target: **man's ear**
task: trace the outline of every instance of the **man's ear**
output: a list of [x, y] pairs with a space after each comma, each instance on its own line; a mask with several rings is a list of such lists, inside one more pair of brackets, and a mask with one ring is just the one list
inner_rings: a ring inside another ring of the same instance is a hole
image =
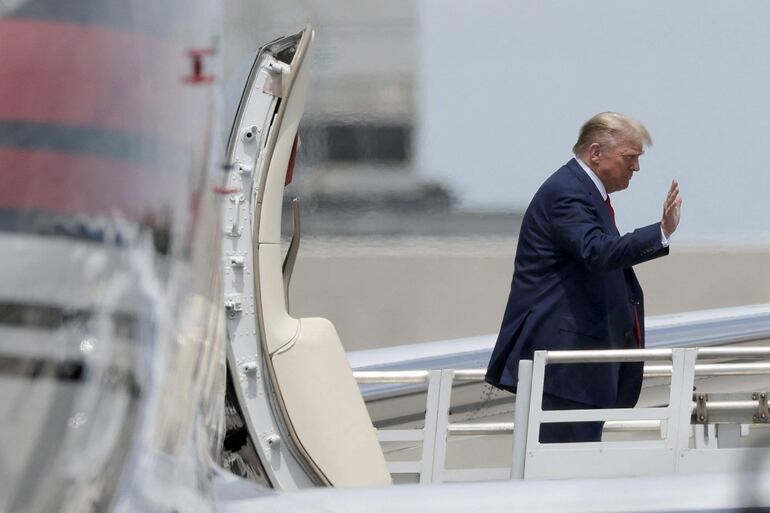
[[593, 163], [597, 165], [601, 154], [601, 149], [599, 143], [593, 143], [588, 147], [589, 160]]

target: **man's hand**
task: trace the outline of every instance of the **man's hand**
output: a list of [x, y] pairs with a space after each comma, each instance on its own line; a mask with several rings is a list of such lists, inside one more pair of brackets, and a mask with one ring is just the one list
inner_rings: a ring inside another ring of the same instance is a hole
[[668, 239], [675, 231], [679, 223], [681, 210], [682, 200], [681, 196], [679, 194], [679, 186], [677, 180], [672, 180], [671, 186], [663, 206], [663, 214], [661, 222], [661, 227], [665, 238]]

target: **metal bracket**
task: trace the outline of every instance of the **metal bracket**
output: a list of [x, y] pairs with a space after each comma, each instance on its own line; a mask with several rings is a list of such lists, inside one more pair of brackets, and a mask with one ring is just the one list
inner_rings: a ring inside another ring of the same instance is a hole
[[700, 424], [708, 424], [708, 410], [707, 406], [708, 398], [708, 394], [695, 394], [696, 408], [695, 423]]
[[262, 442], [262, 446], [266, 456], [269, 460], [271, 457], [272, 449], [278, 450], [279, 446], [281, 442], [281, 438], [278, 434], [271, 432], [266, 433], [261, 433], [259, 436]]
[[[245, 177], [251, 176], [254, 168], [253, 164], [245, 162], [236, 162], [235, 166], [240, 174]], [[259, 130], [257, 127], [257, 133]]]
[[241, 366], [242, 371], [246, 374], [254, 374], [259, 378], [259, 361], [255, 360], [244, 362]]
[[758, 401], [757, 413], [753, 415], [753, 420], [758, 423], [768, 423], [769, 419], [769, 414], [767, 397], [767, 393], [763, 392], [759, 392], [755, 393], [752, 393], [751, 399]]
[[[261, 130], [258, 126], [253, 125], [246, 128], [242, 134], [242, 138], [243, 142], [248, 143], [256, 140]], [[243, 172], [242, 169], [241, 167], [241, 172]]]
[[283, 62], [277, 60], [273, 60], [268, 62], [265, 67], [269, 74], [289, 74], [291, 71], [291, 66]]
[[226, 311], [230, 317], [234, 317], [236, 313], [242, 312], [242, 302], [240, 294], [232, 294], [234, 295], [227, 296], [224, 303]]
[[263, 69], [266, 71], [267, 75], [263, 88], [263, 92], [278, 97], [282, 97], [283, 95], [284, 82], [283, 77], [287, 75], [291, 72], [291, 67], [287, 64], [271, 58], [273, 60], [268, 61]]
[[243, 269], [245, 265], [245, 256], [239, 255], [233, 255], [229, 257], [229, 265], [233, 268], [238, 268]]
[[244, 194], [236, 195], [230, 197], [230, 201], [234, 201], [235, 205], [232, 224], [230, 228], [227, 233], [230, 236], [235, 237], [239, 237], [241, 234], [239, 226], [240, 209], [240, 205], [244, 200]]

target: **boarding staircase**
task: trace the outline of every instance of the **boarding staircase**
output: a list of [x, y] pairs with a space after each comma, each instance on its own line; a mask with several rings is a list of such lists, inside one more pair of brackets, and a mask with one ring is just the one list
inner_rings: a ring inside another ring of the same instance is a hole
[[[770, 457], [770, 447], [748, 447], [744, 441], [769, 426], [767, 393], [770, 389], [770, 347], [695, 347], [689, 348], [593, 351], [537, 351], [533, 361], [521, 361], [513, 422], [450, 422], [453, 386], [483, 381], [484, 369], [391, 371], [356, 371], [355, 376], [359, 384], [427, 384], [424, 426], [420, 428], [379, 429], [377, 434], [381, 444], [400, 442], [421, 444], [420, 458], [413, 461], [389, 461], [388, 466], [394, 478], [404, 474], [418, 475], [420, 483], [429, 483], [518, 479], [558, 479], [580, 477], [607, 477], [737, 471]], [[662, 405], [632, 408], [543, 411], [541, 406], [546, 365], [586, 363], [643, 362], [645, 380], [661, 379], [669, 383], [667, 398]], [[512, 449], [509, 466], [489, 468], [447, 468], [447, 447], [450, 439], [493, 435], [512, 436]], [[542, 423], [604, 421], [604, 436], [601, 442], [551, 444], [539, 444], [539, 428]], [[697, 391], [694, 384], [703, 377], [756, 377], [756, 389], [718, 393]]]

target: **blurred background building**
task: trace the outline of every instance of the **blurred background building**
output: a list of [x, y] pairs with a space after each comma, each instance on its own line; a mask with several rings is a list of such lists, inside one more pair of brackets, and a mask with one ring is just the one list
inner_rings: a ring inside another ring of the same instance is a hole
[[408, 0], [353, 3], [336, 0], [314, 0], [307, 2], [250, 2], [231, 0], [227, 3], [227, 34], [225, 62], [226, 75], [241, 65], [243, 57], [259, 43], [296, 31], [306, 23], [313, 24], [317, 34], [312, 64], [313, 84], [301, 129], [300, 170], [290, 194], [297, 194], [314, 214], [306, 219], [306, 232], [319, 235], [411, 235], [490, 233], [515, 233], [518, 217], [504, 209], [499, 212], [457, 211], [457, 197], [452, 185], [439, 177], [432, 178], [421, 169], [418, 141], [422, 112], [418, 105], [421, 66], [420, 3]]

